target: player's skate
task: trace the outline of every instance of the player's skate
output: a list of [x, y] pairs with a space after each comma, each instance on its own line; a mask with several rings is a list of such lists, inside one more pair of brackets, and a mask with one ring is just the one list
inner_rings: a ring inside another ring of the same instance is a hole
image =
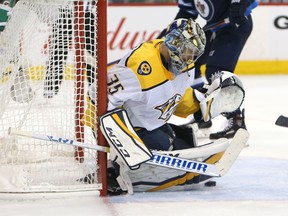
[[242, 112], [234, 117], [228, 119], [228, 125], [223, 129], [225, 130], [214, 133], [211, 133], [210, 135], [210, 139], [214, 139], [225, 138], [233, 138], [239, 128], [242, 128], [246, 130], [245, 117], [245, 109], [242, 109]]

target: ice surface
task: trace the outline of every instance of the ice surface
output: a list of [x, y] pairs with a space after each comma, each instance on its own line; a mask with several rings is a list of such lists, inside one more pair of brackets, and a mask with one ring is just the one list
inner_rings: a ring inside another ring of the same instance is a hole
[[[84, 192], [48, 194], [0, 194], [0, 216], [48, 216], [52, 215], [67, 216], [131, 216], [186, 216], [191, 215], [208, 216], [251, 216], [288, 216], [288, 128], [276, 126], [275, 121], [280, 114], [288, 116], [288, 76], [241, 76], [246, 90], [246, 97], [243, 106], [246, 110], [246, 125], [250, 133], [249, 146], [242, 151], [239, 158], [225, 177], [216, 179], [217, 187], [205, 187], [199, 184], [193, 191], [181, 192], [166, 192], [140, 193], [129, 195], [100, 198], [97, 192]], [[213, 131], [220, 129], [223, 119], [218, 117], [213, 123]]]

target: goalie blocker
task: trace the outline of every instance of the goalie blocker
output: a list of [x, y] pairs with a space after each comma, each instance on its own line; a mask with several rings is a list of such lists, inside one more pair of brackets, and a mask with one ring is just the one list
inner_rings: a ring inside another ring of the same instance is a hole
[[139, 168], [139, 165], [151, 159], [153, 155], [143, 142], [138, 136], [132, 126], [130, 122], [126, 112], [122, 109], [116, 109], [100, 117], [100, 128], [110, 147], [110, 151], [111, 155], [115, 155], [114, 161], [119, 159], [125, 163], [130, 169], [135, 169]]

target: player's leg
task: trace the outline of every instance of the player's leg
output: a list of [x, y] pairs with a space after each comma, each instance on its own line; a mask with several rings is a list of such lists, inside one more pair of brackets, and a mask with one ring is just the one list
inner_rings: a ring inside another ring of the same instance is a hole
[[[85, 14], [85, 43], [86, 41], [85, 50], [88, 52], [85, 52], [85, 57], [86, 71], [86, 75], [88, 82], [89, 86], [90, 85], [94, 82], [95, 78], [95, 68], [96, 67], [92, 66], [96, 64], [95, 52], [96, 48], [95, 49], [96, 44], [95, 37], [95, 18], [94, 14], [90, 11], [86, 11]], [[90, 62], [93, 61], [95, 62]]]
[[[251, 16], [248, 16], [248, 21], [244, 24], [237, 28], [232, 27], [227, 27], [220, 30], [216, 34], [216, 36], [211, 46], [210, 51], [211, 54], [207, 57], [206, 66], [206, 70], [205, 75], [208, 82], [211, 82], [217, 71], [227, 70], [226, 71], [234, 72], [237, 62], [245, 44], [251, 33], [253, 24], [252, 21]], [[226, 118], [228, 119], [228, 123], [224, 130], [214, 133], [210, 134], [210, 139], [217, 139], [223, 137], [229, 138], [233, 137], [238, 129], [241, 128], [246, 129], [246, 126], [244, 118], [244, 113], [239, 109], [232, 113], [226, 114]]]
[[44, 97], [48, 98], [52, 98], [54, 95], [58, 94], [60, 86], [64, 77], [64, 65], [68, 55], [69, 45], [71, 40], [72, 34], [72, 18], [70, 10], [61, 10], [59, 17], [53, 25], [52, 35], [51, 36], [49, 46], [49, 60], [48, 65], [46, 69], [46, 74], [44, 86]]
[[173, 144], [173, 150], [179, 150], [184, 149], [193, 148], [197, 146], [197, 141], [194, 132], [193, 127], [190, 125], [192, 124], [180, 125], [181, 126], [170, 124], [171, 127], [175, 133], [176, 136], [175, 137]]
[[192, 86], [193, 88], [198, 90], [201, 92], [202, 92], [202, 88], [205, 82], [207, 82], [205, 75], [206, 69], [206, 63], [208, 60], [213, 42], [212, 36], [213, 38], [213, 33], [210, 31], [205, 31], [206, 41], [205, 49], [203, 54], [199, 57], [195, 63], [195, 80]]
[[137, 134], [149, 149], [158, 150], [163, 150], [167, 151], [168, 150], [172, 150], [173, 146], [173, 142], [175, 138], [175, 133], [168, 123], [164, 125], [151, 131], [149, 131], [144, 128], [136, 128], [136, 132]]
[[142, 140], [148, 148], [155, 150], [162, 150], [166, 151], [173, 150], [178, 150], [183, 149], [192, 148], [196, 146], [196, 139], [194, 135], [192, 127], [189, 125], [182, 125], [180, 126], [172, 124], [166, 124], [161, 127], [151, 131], [146, 131], [148, 130], [141, 128], [143, 129], [136, 130], [138, 135]]
[[[203, 93], [207, 90], [203, 89], [203, 87], [204, 83], [208, 83], [207, 82], [205, 75], [207, 58], [208, 58], [211, 48], [210, 48], [212, 44], [212, 34], [214, 34], [210, 31], [205, 31], [206, 40], [206, 44], [204, 53], [198, 58], [195, 64], [195, 79], [193, 85], [192, 84], [193, 89], [196, 89]], [[212, 122], [211, 120], [210, 120], [206, 122], [202, 120], [195, 122], [194, 129], [195, 127], [194, 134], [195, 132], [197, 138], [204, 138], [208, 137], [211, 132]]]
[[205, 75], [208, 82], [211, 83], [215, 73], [218, 71], [227, 71], [234, 72], [237, 63], [240, 55], [244, 47], [246, 42], [250, 35], [252, 31], [252, 20], [250, 15], [247, 22], [239, 27], [240, 28], [235, 28], [231, 26], [228, 26], [217, 31], [212, 42], [210, 47], [209, 54], [206, 60], [206, 68]]

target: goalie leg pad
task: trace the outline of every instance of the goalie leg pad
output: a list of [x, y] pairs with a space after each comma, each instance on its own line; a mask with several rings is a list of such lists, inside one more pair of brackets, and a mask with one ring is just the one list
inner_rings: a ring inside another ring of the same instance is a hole
[[152, 154], [150, 150], [146, 146], [136, 133], [133, 128], [130, 122], [126, 112], [122, 109], [118, 109], [103, 115], [100, 119], [100, 128], [103, 134], [111, 148], [115, 149], [117, 154], [125, 163], [130, 169], [137, 169], [141, 163], [144, 163], [152, 158]]

